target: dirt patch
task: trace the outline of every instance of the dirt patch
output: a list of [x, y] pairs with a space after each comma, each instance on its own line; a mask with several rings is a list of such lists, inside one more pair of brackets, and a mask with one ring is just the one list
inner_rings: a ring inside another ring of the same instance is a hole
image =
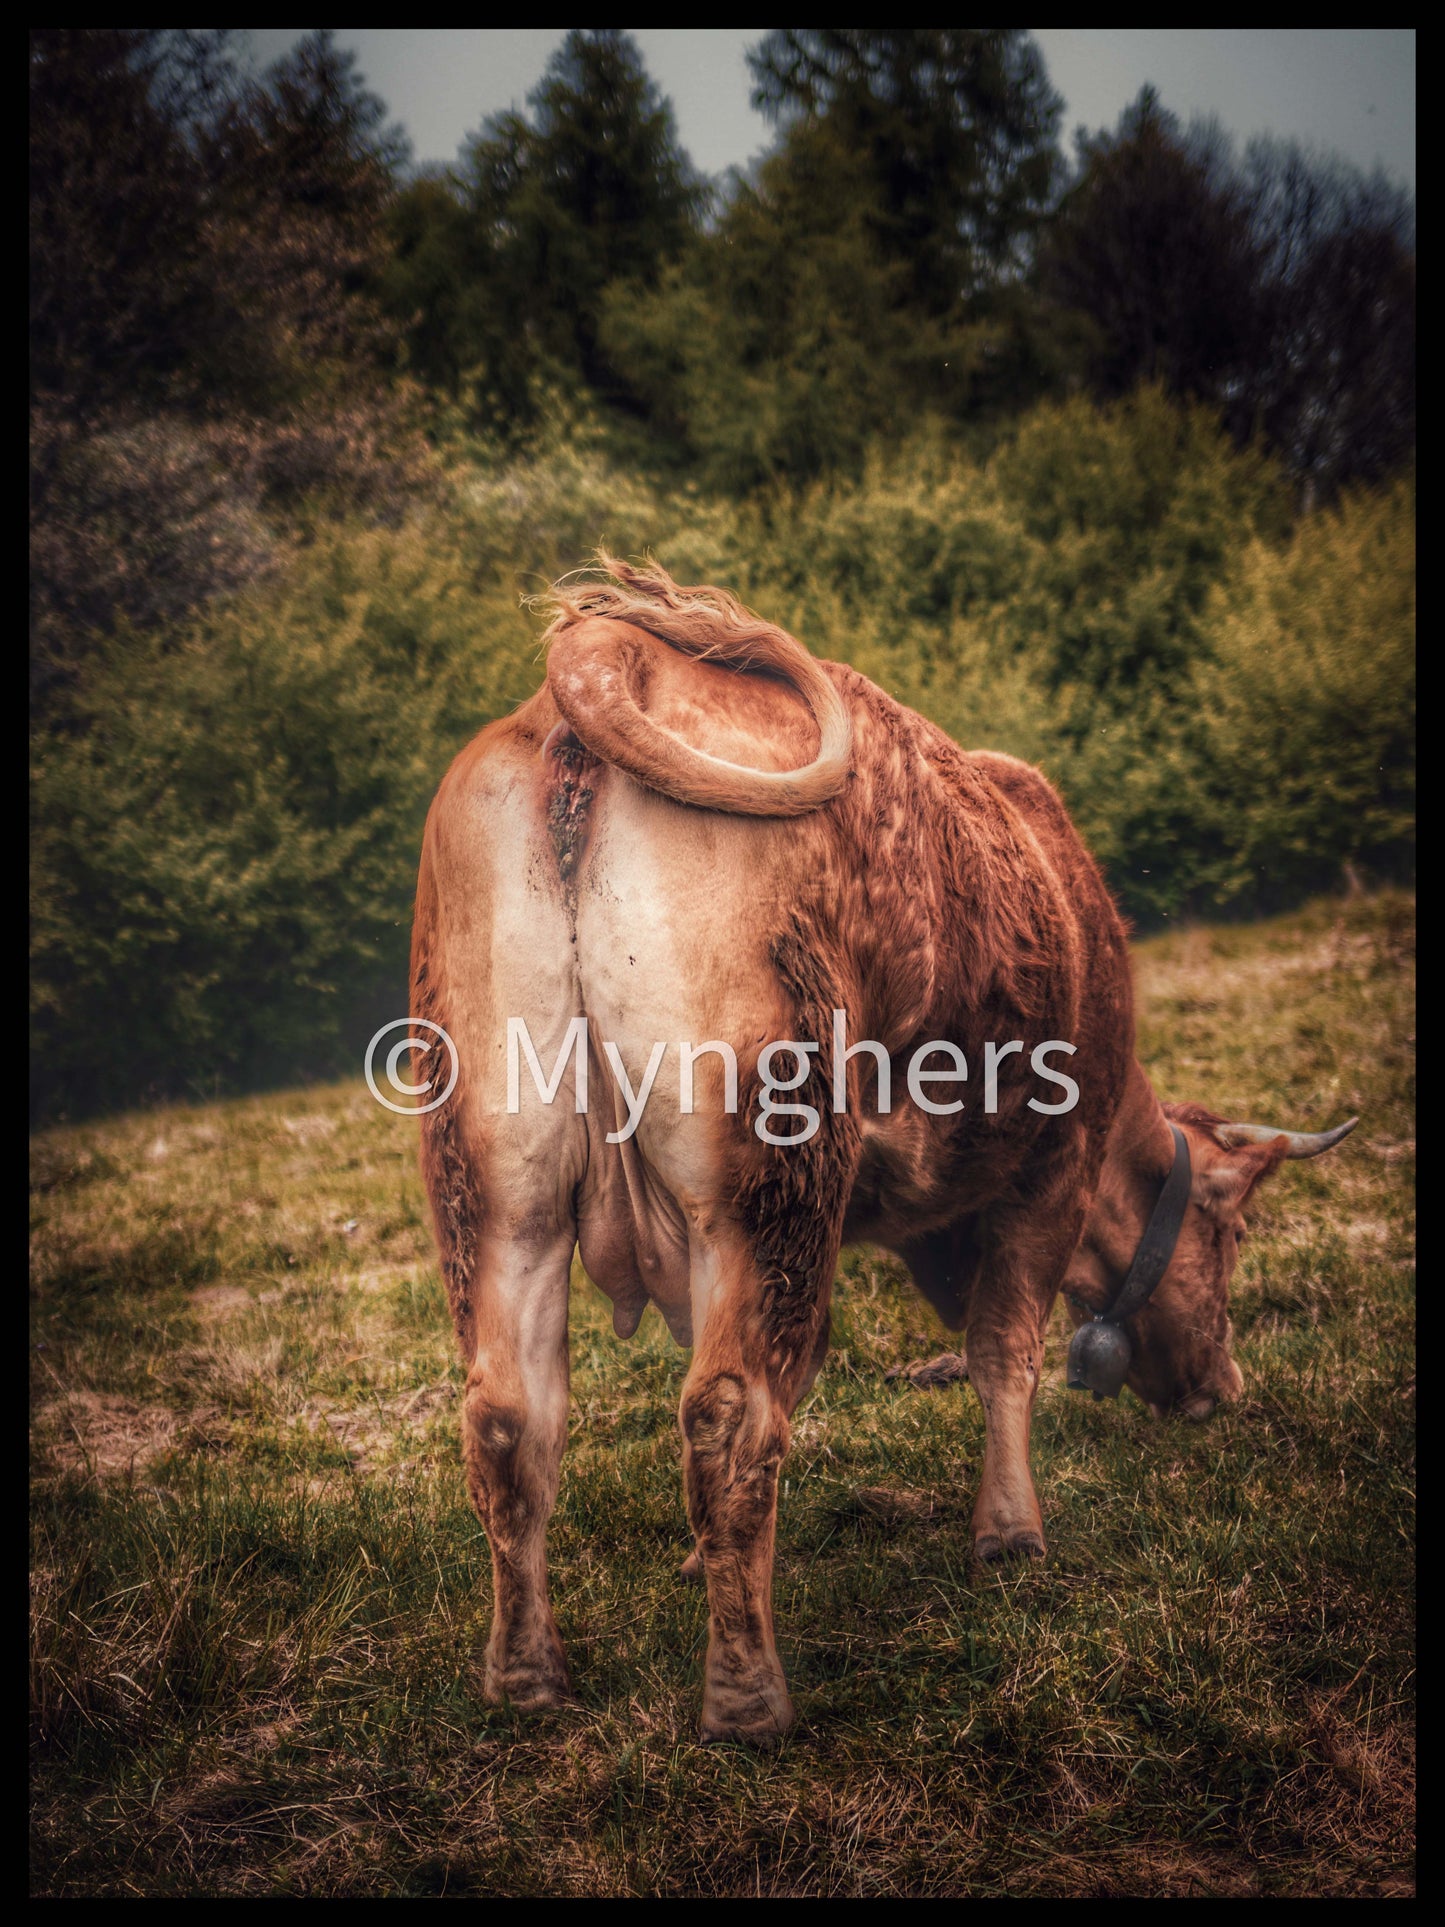
[[846, 1514], [863, 1517], [885, 1525], [899, 1525], [925, 1522], [938, 1516], [947, 1509], [945, 1502], [934, 1494], [884, 1486], [855, 1488], [841, 1509]]
[[966, 1356], [956, 1353], [943, 1353], [927, 1360], [920, 1360], [890, 1369], [885, 1374], [885, 1382], [902, 1381], [916, 1388], [931, 1389], [966, 1380], [969, 1376]]
[[223, 1316], [230, 1311], [247, 1307], [253, 1303], [252, 1296], [246, 1288], [238, 1285], [216, 1284], [198, 1288], [192, 1294], [192, 1303], [199, 1311], [214, 1316]]
[[145, 1405], [120, 1397], [78, 1391], [51, 1402], [38, 1415], [35, 1435], [53, 1469], [77, 1472], [101, 1479], [132, 1477], [166, 1452], [212, 1453], [226, 1449], [230, 1441], [230, 1423], [217, 1407], [199, 1407], [181, 1413], [161, 1405]]
[[325, 1398], [307, 1400], [294, 1422], [314, 1435], [329, 1432], [345, 1450], [355, 1473], [368, 1474], [379, 1469], [383, 1463], [394, 1463], [396, 1452], [408, 1442], [408, 1436], [423, 1431], [436, 1413], [452, 1408], [457, 1402], [457, 1388], [448, 1378], [386, 1398], [377, 1398], [361, 1406], [342, 1407]]

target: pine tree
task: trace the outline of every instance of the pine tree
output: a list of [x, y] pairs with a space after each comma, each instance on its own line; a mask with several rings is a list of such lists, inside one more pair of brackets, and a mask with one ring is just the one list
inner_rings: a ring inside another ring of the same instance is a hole
[[785, 126], [802, 116], [830, 123], [842, 147], [865, 155], [878, 192], [880, 239], [888, 257], [907, 265], [915, 300], [929, 312], [945, 315], [1025, 264], [1030, 239], [1047, 208], [1060, 165], [1055, 136], [1063, 104], [1050, 86], [1037, 48], [1023, 29], [793, 29], [771, 31], [749, 58], [755, 80], [754, 103]]
[[606, 400], [627, 405], [637, 400], [599, 345], [604, 290], [621, 278], [648, 286], [686, 247], [705, 205], [706, 190], [678, 141], [672, 110], [648, 75], [635, 42], [619, 30], [573, 29], [529, 97], [530, 117], [510, 113], [490, 118], [466, 151], [460, 183], [460, 220], [453, 223], [437, 205], [429, 209], [429, 269], [436, 274], [444, 248], [453, 260], [450, 342], [444, 358], [475, 369], [508, 416], [526, 417], [532, 384], [539, 374], [586, 382]]

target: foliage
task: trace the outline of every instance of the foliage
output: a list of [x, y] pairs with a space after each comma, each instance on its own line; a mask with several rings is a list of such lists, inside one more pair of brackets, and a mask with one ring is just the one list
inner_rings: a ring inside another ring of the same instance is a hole
[[195, 341], [228, 322], [217, 290], [197, 147], [235, 81], [223, 36], [214, 32], [96, 29], [31, 29], [29, 52], [30, 180], [29, 270], [31, 391], [73, 397], [79, 409], [118, 392], [164, 392]]
[[244, 80], [231, 61], [226, 34], [188, 30], [38, 29], [30, 36], [32, 390], [83, 419], [102, 407], [181, 406], [207, 415], [225, 405], [274, 408], [333, 389], [361, 364], [376, 365], [387, 352], [367, 290], [378, 263], [378, 215], [405, 148], [382, 124], [385, 108], [359, 84], [351, 55], [339, 52], [325, 33], [307, 38], [261, 82]]
[[1240, 163], [1215, 125], [1182, 128], [1147, 86], [1112, 134], [1080, 135], [1077, 174], [1041, 241], [1039, 281], [1044, 298], [1088, 323], [1084, 366], [1096, 394], [1122, 396], [1140, 382], [1160, 382], [1172, 395], [1209, 401], [1240, 443], [1255, 438], [1282, 457], [1314, 501], [1356, 480], [1379, 480], [1408, 462], [1414, 439], [1415, 280], [1413, 207], [1407, 195], [1385, 182], [1279, 142], [1256, 140]]
[[1097, 332], [1089, 372], [1095, 391], [1112, 396], [1127, 394], [1140, 382], [1159, 383], [1178, 396], [1223, 401], [1238, 383], [1254, 349], [1255, 293], [1260, 264], [1245, 185], [1234, 177], [1218, 130], [1194, 129], [1187, 139], [1148, 86], [1121, 118], [1117, 134], [1079, 135], [1077, 175], [1044, 239], [1041, 281], [1054, 300], [1087, 316]]
[[924, 409], [946, 410], [968, 389], [964, 343], [906, 303], [906, 271], [885, 255], [877, 239], [878, 191], [866, 164], [840, 148], [836, 129], [804, 122], [762, 163], [755, 185], [741, 184], [714, 230], [653, 291], [628, 281], [611, 289], [604, 311], [603, 341], [659, 425], [673, 429], [710, 483], [738, 493], [775, 479], [802, 479], [831, 470], [856, 473], [871, 439], [897, 430]]
[[310, 518], [340, 509], [395, 521], [432, 483], [409, 395], [385, 384], [395, 345], [376, 301], [382, 209], [405, 148], [328, 34], [311, 35], [261, 81], [246, 80], [231, 62], [226, 34], [186, 30], [36, 29], [31, 38], [31, 692], [43, 707], [73, 676], [96, 635], [183, 620], [214, 597], [262, 576]]
[[52, 703], [54, 684], [67, 682], [93, 647], [93, 638], [122, 622], [147, 629], [185, 619], [207, 600], [263, 580], [276, 565], [278, 539], [261, 512], [261, 489], [254, 462], [245, 459], [244, 437], [223, 424], [197, 425], [172, 416], [142, 417], [89, 432], [64, 414], [39, 405], [31, 411], [31, 478], [30, 609], [32, 692], [43, 711]]
[[1037, 50], [1023, 29], [854, 29], [774, 29], [748, 57], [755, 81], [754, 103], [785, 125], [803, 116], [827, 126], [835, 155], [852, 155], [872, 185], [872, 217], [883, 260], [904, 270], [915, 307], [935, 315], [954, 315], [961, 304], [1027, 263], [1027, 245], [1049, 204], [1059, 162], [1055, 136], [1063, 104], [1050, 86]]
[[402, 185], [386, 211], [390, 254], [383, 277], [383, 299], [402, 332], [401, 360], [407, 372], [450, 399], [459, 396], [465, 374], [475, 366], [497, 370], [508, 344], [502, 330], [488, 328], [488, 298], [493, 292], [474, 262], [468, 223], [457, 183], [445, 170], [430, 167]]
[[871, 440], [905, 434], [923, 418], [987, 421], [1040, 387], [1040, 344], [1031, 342], [1015, 284], [1056, 172], [1054, 132], [1059, 110], [1031, 44], [1019, 30], [835, 30], [774, 31], [751, 56], [757, 99], [780, 124], [779, 141], [748, 179], [737, 178], [717, 220], [652, 287], [623, 282], [610, 290], [604, 310], [603, 342], [660, 429], [674, 437], [715, 485], [734, 492], [830, 472], [858, 473]]
[[1251, 414], [1241, 429], [1260, 433], [1302, 480], [1307, 500], [1325, 499], [1350, 484], [1373, 483], [1398, 473], [1413, 459], [1415, 436], [1416, 281], [1414, 201], [1382, 176], [1366, 178], [1340, 163], [1304, 155], [1295, 145], [1259, 140], [1245, 154], [1246, 174], [1263, 264], [1259, 296], [1261, 344], [1245, 377], [1242, 399]]
[[[479, 445], [452, 454], [445, 505], [392, 530], [323, 523], [305, 548], [267, 549], [254, 519], [238, 527], [271, 575], [187, 622], [154, 607], [155, 631], [123, 625], [53, 697], [35, 741], [35, 965], [41, 1102], [74, 1105], [340, 1062], [378, 998], [400, 996], [421, 812], [450, 755], [481, 725], [538, 686], [535, 628], [518, 603], [594, 549], [654, 550], [682, 579], [722, 581], [824, 654], [848, 660], [969, 746], [1006, 749], [1046, 768], [1131, 913], [1149, 919], [1280, 900], [1355, 870], [1390, 876], [1409, 868], [1412, 783], [1413, 491], [1358, 498], [1292, 525], [1287, 482], [1261, 457], [1238, 453], [1209, 417], [1148, 390], [1107, 411], [1081, 401], [1043, 407], [986, 463], [967, 458], [944, 429], [922, 432], [897, 456], [871, 455], [856, 485], [830, 478], [733, 504], [693, 487], [657, 487], [611, 464], [602, 429], [553, 397], [546, 432], [524, 457]], [[232, 509], [194, 482], [193, 541], [204, 558], [210, 518]], [[164, 575], [140, 568], [135, 592], [166, 596]]]
[[1215, 653], [1194, 679], [1199, 711], [1206, 721], [1200, 768], [1201, 816], [1212, 813], [1228, 855], [1217, 872], [1216, 889], [1237, 898], [1307, 888], [1351, 860], [1380, 868], [1396, 867], [1413, 846], [1414, 764], [1415, 503], [1413, 485], [1402, 482], [1386, 494], [1345, 496], [1337, 511], [1308, 518], [1283, 547], [1255, 541], [1216, 591], [1208, 617]]
[[[466, 556], [439, 553], [437, 529], [357, 532], [317, 542], [267, 596], [232, 602], [177, 638], [122, 628], [99, 645], [82, 684], [65, 702], [62, 727], [38, 738], [33, 768], [34, 1060], [40, 1102], [86, 1108], [170, 1087], [209, 1088], [220, 1078], [315, 1074], [349, 1060], [374, 1009], [388, 1016], [403, 995], [406, 939], [421, 823], [440, 771], [476, 722], [526, 690], [529, 638], [507, 601], [489, 606]], [[490, 648], [478, 647], [478, 618], [491, 620]]]
[[645, 289], [683, 249], [705, 204], [706, 192], [678, 142], [673, 112], [647, 74], [634, 41], [618, 30], [573, 29], [529, 98], [531, 118], [513, 113], [492, 117], [466, 147], [456, 183], [422, 180], [401, 197], [392, 219], [398, 246], [388, 283], [391, 307], [413, 323], [416, 364], [456, 394], [470, 380], [473, 402], [506, 426], [530, 425], [532, 384], [537, 376], [579, 379], [611, 403], [632, 399], [598, 340], [604, 290], [623, 278]]

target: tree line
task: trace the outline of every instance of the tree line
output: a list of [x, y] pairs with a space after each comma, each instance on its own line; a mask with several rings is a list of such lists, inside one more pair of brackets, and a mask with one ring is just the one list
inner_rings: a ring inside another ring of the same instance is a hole
[[1114, 398], [1146, 380], [1216, 408], [1235, 438], [1275, 450], [1317, 498], [1391, 472], [1413, 442], [1414, 240], [1410, 198], [1385, 182], [1277, 142], [1257, 141], [1239, 158], [1215, 128], [1183, 128], [1148, 88], [1112, 132], [1082, 135], [1071, 166], [1058, 145], [1062, 108], [1030, 36], [1018, 29], [775, 30], [750, 55], [755, 97], [777, 135], [754, 174], [708, 184], [692, 170], [669, 110], [625, 33], [573, 31], [530, 99], [530, 113], [489, 120], [454, 169], [406, 184], [395, 201], [386, 300], [404, 334], [408, 364], [432, 386], [508, 424], [526, 423], [539, 382], [580, 380], [610, 408], [636, 416], [672, 452], [733, 490], [858, 464], [868, 443], [927, 413], [985, 433], [1044, 397], [1079, 390]]
[[225, 32], [42, 28], [31, 32], [31, 380], [36, 400], [62, 416], [141, 406], [274, 422], [396, 396], [407, 378], [481, 428], [523, 438], [551, 387], [579, 389], [640, 445], [733, 491], [858, 466], [869, 443], [929, 414], [982, 437], [1042, 398], [1081, 390], [1109, 399], [1147, 380], [1216, 409], [1235, 439], [1275, 451], [1316, 499], [1396, 470], [1413, 449], [1414, 240], [1412, 200], [1386, 181], [1266, 140], [1237, 155], [1216, 128], [1182, 126], [1147, 88], [1112, 131], [1081, 135], [1071, 164], [1060, 149], [1061, 102], [1026, 31], [940, 28], [773, 30], [749, 54], [755, 98], [776, 134], [756, 170], [711, 182], [695, 170], [635, 43], [621, 30], [571, 30], [520, 112], [488, 118], [451, 169], [409, 173], [406, 143], [328, 33], [313, 34], [260, 80], [239, 67]]

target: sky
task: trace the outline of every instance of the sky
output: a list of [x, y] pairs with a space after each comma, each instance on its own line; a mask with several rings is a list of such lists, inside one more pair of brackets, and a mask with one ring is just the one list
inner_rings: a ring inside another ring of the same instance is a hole
[[[1075, 127], [1111, 127], [1147, 81], [1156, 86], [1165, 107], [1183, 118], [1214, 116], [1241, 142], [1265, 132], [1338, 153], [1368, 172], [1378, 164], [1395, 180], [1415, 188], [1415, 29], [1078, 29], [1032, 29], [1054, 85], [1065, 99], [1065, 145], [1071, 153]], [[390, 29], [335, 29], [337, 42], [356, 51], [362, 73], [412, 139], [416, 163], [449, 163], [488, 114], [523, 105], [565, 29]], [[697, 166], [712, 174], [748, 163], [771, 139], [768, 124], [751, 108], [745, 52], [767, 29], [630, 29], [654, 78], [674, 105], [682, 141]], [[254, 29], [249, 35], [253, 57], [263, 67], [293, 44], [303, 29]]]

